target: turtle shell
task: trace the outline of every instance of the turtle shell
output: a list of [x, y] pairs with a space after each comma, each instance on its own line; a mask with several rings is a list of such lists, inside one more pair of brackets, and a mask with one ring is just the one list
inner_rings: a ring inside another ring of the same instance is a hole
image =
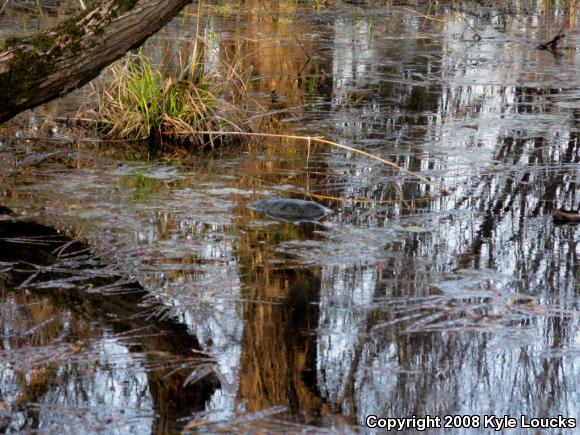
[[303, 200], [295, 199], [269, 198], [253, 202], [248, 207], [253, 210], [257, 211], [277, 220], [286, 221], [299, 222], [318, 221], [333, 211], [315, 202]]

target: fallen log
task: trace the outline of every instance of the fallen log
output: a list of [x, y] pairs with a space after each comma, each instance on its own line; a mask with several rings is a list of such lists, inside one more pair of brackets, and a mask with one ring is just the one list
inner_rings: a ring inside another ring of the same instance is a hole
[[181, 10], [191, 0], [96, 0], [85, 10], [71, 17], [50, 30], [27, 37], [7, 39], [3, 50], [0, 54], [0, 123], [4, 122], [21, 112], [65, 94], [85, 84], [97, 76], [102, 69], [123, 55], [127, 51], [140, 45], [151, 35], [157, 31]]

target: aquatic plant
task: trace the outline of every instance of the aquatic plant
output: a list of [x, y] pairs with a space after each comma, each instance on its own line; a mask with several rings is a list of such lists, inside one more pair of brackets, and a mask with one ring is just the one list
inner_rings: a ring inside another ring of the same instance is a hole
[[316, 95], [317, 91], [317, 87], [319, 79], [319, 75], [318, 70], [315, 70], [313, 74], [308, 77], [307, 82], [307, 92], [308, 96], [312, 97]]
[[[197, 148], [209, 145], [213, 146], [225, 138], [218, 133], [223, 129], [238, 131], [249, 131], [243, 101], [245, 97], [247, 74], [242, 74], [235, 64], [220, 61], [206, 62], [205, 53], [196, 43], [190, 60], [185, 67], [181, 61], [177, 72], [152, 66], [148, 57], [141, 51], [137, 54], [130, 54], [109, 69], [109, 75], [97, 89], [98, 99], [97, 124], [110, 137], [120, 139], [149, 139], [151, 144], [191, 146]], [[212, 130], [217, 133], [201, 135], [196, 132]]]

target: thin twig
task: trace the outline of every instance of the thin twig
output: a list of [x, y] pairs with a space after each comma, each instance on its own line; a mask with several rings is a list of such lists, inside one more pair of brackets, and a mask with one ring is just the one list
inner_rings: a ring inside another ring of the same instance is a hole
[[9, 1], [10, 0], [6, 0], [3, 5], [1, 9], [0, 10], [0, 15], [2, 14]]
[[301, 75], [304, 70], [310, 62], [311, 58], [308, 52], [301, 41], [299, 40], [294, 31], [295, 30], [291, 30], [292, 35], [294, 39], [295, 39], [299, 46], [305, 54], [306, 56], [306, 61], [302, 67], [300, 69], [297, 74], [297, 80]]
[[438, 183], [432, 181], [414, 172], [404, 168], [390, 161], [356, 148], [328, 140], [320, 136], [313, 137], [311, 136], [289, 135], [268, 133], [250, 132], [213, 131], [209, 130], [210, 131], [196, 131], [196, 134], [221, 135], [233, 135], [276, 138], [281, 138], [306, 141], [308, 143], [317, 143], [329, 145], [349, 151], [380, 162], [399, 171], [412, 176], [438, 189], [443, 195], [447, 195], [449, 193], [445, 187]]
[[423, 14], [413, 9], [405, 7], [402, 8], [402, 9], [412, 13], [420, 16], [426, 19], [438, 22], [446, 23], [447, 22], [451, 21], [453, 20], [435, 18], [435, 17]]

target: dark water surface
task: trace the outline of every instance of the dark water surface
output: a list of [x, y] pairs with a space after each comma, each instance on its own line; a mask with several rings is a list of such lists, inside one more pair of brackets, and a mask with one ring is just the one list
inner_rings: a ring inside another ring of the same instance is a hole
[[[284, 133], [318, 135], [377, 154], [446, 187], [451, 193], [443, 196], [436, 187], [344, 150], [277, 139], [249, 143], [243, 152], [234, 150], [184, 163], [146, 162], [108, 148], [73, 143], [24, 141], [7, 136], [71, 135], [51, 118], [75, 112], [80, 103], [92, 104], [88, 88], [23, 115], [0, 130], [0, 204], [16, 211], [0, 217], [0, 305], [2, 332], [0, 355], [0, 427], [9, 432], [158, 433], [184, 430], [364, 432], [367, 415], [387, 417], [478, 415], [482, 432], [484, 415], [515, 416], [521, 433], [520, 416], [580, 418], [580, 331], [579, 327], [580, 225], [555, 224], [550, 215], [555, 209], [580, 209], [580, 39], [576, 15], [570, 18], [573, 30], [557, 53], [534, 49], [551, 38], [562, 24], [563, 10], [525, 3], [520, 13], [504, 14], [481, 8], [459, 16], [450, 10], [430, 21], [403, 7], [343, 5], [333, 10], [249, 1], [242, 7], [207, 5], [201, 23], [210, 42], [208, 59], [236, 50], [253, 70], [252, 93], [263, 106], [256, 114]], [[250, 202], [271, 196], [317, 200], [336, 212], [322, 223], [277, 223], [247, 208]], [[195, 7], [186, 9], [144, 46], [158, 62], [169, 52], [189, 53], [195, 31]], [[13, 10], [5, 22], [22, 32], [22, 17]], [[272, 89], [280, 96], [275, 102], [268, 99]], [[85, 246], [60, 234], [84, 240]]]

